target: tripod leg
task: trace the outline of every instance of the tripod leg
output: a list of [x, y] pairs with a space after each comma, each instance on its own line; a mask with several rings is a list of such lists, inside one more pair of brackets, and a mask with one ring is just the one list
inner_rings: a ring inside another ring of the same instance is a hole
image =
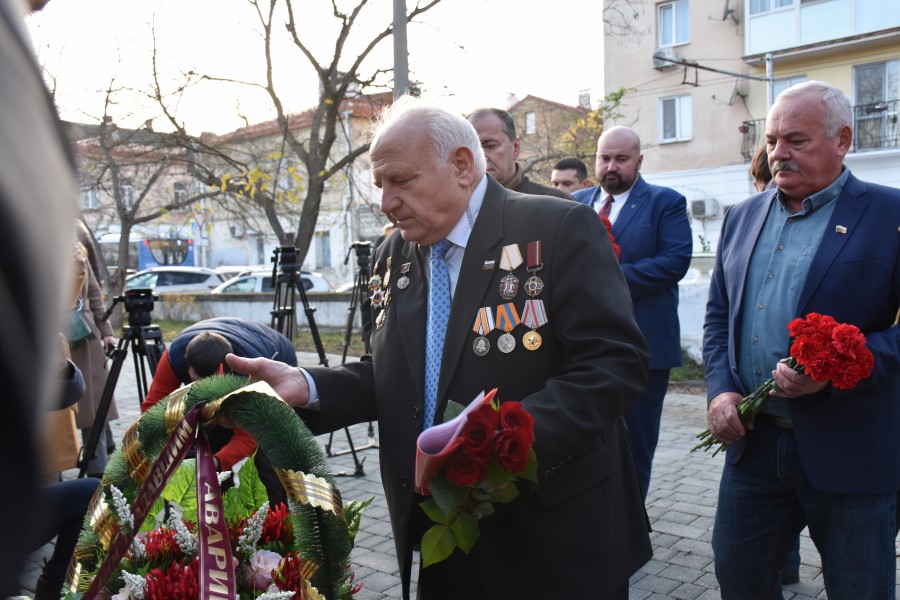
[[79, 469], [78, 479], [85, 477], [90, 461], [95, 455], [99, 441], [104, 434], [104, 428], [116, 385], [127, 353], [123, 339], [112, 353], [113, 358], [91, 429], [88, 439], [80, 451], [76, 465]]

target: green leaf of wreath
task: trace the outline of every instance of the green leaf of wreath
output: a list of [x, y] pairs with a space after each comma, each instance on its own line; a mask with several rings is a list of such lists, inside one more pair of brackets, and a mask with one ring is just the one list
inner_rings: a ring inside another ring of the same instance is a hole
[[197, 510], [196, 485], [195, 482], [196, 462], [192, 459], [187, 459], [182, 462], [182, 467], [178, 469], [163, 491], [162, 498], [165, 500], [176, 504], [183, 509], [183, 514], [191, 515], [196, 514]]

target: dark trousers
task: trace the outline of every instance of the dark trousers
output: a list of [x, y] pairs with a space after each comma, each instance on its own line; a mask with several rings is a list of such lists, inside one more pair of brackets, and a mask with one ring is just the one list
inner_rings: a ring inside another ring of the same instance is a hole
[[658, 441], [663, 403], [668, 387], [670, 369], [650, 369], [646, 388], [641, 396], [629, 407], [624, 417], [627, 426], [632, 447], [632, 451], [642, 497], [646, 501], [650, 481], [652, 464]]

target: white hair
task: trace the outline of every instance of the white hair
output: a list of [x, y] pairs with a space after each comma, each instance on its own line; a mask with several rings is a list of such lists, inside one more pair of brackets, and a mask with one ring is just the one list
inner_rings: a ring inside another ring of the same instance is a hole
[[822, 81], [810, 80], [795, 85], [782, 92], [777, 98], [773, 108], [783, 99], [790, 99], [813, 93], [817, 94], [822, 101], [825, 109], [822, 116], [822, 125], [828, 138], [833, 139], [844, 126], [852, 126], [853, 121], [852, 106], [849, 98], [840, 88]]
[[469, 148], [474, 156], [474, 164], [479, 177], [486, 172], [486, 160], [476, 130], [461, 114], [413, 96], [403, 95], [382, 111], [373, 126], [370, 151], [376, 148], [382, 136], [396, 124], [408, 117], [418, 117], [425, 123], [433, 149], [433, 156], [436, 166], [444, 166], [455, 150], [461, 147]]

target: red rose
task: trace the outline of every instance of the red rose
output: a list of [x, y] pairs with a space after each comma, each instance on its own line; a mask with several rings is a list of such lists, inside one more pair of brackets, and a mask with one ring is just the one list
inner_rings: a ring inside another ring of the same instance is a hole
[[460, 434], [463, 439], [463, 449], [469, 454], [485, 457], [492, 451], [493, 436], [499, 424], [499, 417], [497, 411], [489, 404], [485, 404], [468, 414], [467, 421]]
[[517, 429], [503, 429], [497, 433], [494, 439], [494, 454], [498, 462], [503, 469], [511, 473], [518, 473], [524, 470], [527, 465], [533, 439], [533, 431], [522, 428]]
[[485, 475], [487, 467], [487, 463], [482, 457], [468, 454], [464, 452], [457, 452], [450, 460], [447, 465], [445, 475], [448, 482], [454, 485], [461, 486], [466, 486], [475, 485], [483, 479]]
[[509, 401], [501, 404], [498, 412], [501, 429], [525, 429], [533, 433], [534, 420], [532, 416], [522, 408], [521, 403], [516, 401]]

